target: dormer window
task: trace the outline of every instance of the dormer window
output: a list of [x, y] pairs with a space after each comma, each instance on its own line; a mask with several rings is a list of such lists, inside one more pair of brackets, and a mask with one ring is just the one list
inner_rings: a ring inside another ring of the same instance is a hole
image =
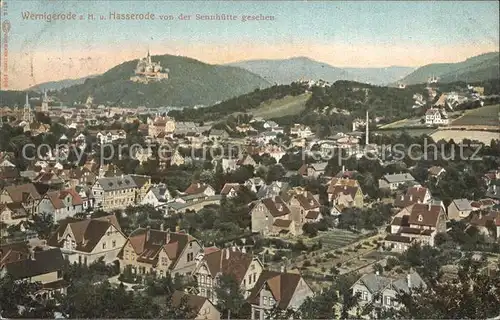
[[421, 222], [423, 221], [423, 216], [421, 215], [418, 216], [418, 221]]

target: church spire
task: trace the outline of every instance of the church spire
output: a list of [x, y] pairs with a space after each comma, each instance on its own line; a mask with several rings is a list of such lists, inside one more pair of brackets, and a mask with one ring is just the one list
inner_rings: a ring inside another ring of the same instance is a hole
[[29, 99], [28, 92], [26, 92], [25, 102], [25, 106], [29, 106]]

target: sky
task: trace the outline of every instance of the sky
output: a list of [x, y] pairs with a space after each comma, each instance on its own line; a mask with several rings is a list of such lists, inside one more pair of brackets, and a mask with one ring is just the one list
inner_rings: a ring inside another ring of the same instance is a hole
[[[217, 64], [253, 59], [280, 59], [298, 56], [304, 56], [339, 67], [380, 67], [396, 65], [416, 67], [435, 62], [457, 62], [478, 54], [499, 50], [499, 3], [495, 1], [305, 1], [241, 2], [193, 1], [132, 1], [124, 0], [100, 1], [40, 0], [36, 1], [2, 0], [2, 23], [8, 20], [10, 24], [5, 51], [6, 33], [2, 30], [2, 72], [8, 75], [8, 87], [3, 83], [2, 89], [22, 89], [43, 82], [99, 74], [120, 63], [144, 56], [148, 48], [152, 55], [169, 54], [188, 56], [208, 63]], [[122, 20], [110, 19], [110, 13], [133, 14], [154, 14], [156, 18], [148, 20]], [[75, 14], [75, 20], [52, 20], [27, 18], [32, 14]], [[216, 14], [237, 15], [235, 21], [216, 21], [198, 20], [196, 15], [212, 15]], [[242, 21], [242, 16], [268, 16], [271, 20]], [[180, 19], [180, 15], [190, 16], [190, 20]]]

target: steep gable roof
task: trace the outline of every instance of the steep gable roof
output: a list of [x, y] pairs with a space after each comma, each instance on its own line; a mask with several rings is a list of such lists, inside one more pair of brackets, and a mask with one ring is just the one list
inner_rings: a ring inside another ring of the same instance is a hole
[[59, 248], [50, 249], [34, 252], [34, 259], [27, 259], [7, 264], [6, 267], [7, 273], [14, 277], [16, 279], [24, 279], [57, 271], [62, 269], [64, 264], [64, 259]]
[[36, 188], [34, 184], [30, 183], [27, 183], [27, 184], [8, 186], [4, 189], [9, 195], [11, 198], [13, 202], [18, 202], [23, 203], [26, 199], [26, 195], [30, 195], [32, 199], [37, 200], [39, 200], [41, 197]]
[[265, 287], [270, 291], [277, 302], [277, 306], [282, 309], [286, 309], [289, 305], [295, 291], [299, 283], [302, 278], [300, 274], [292, 273], [284, 273], [266, 270], [264, 270], [261, 274], [255, 285], [251, 291], [247, 300], [253, 304], [259, 304], [258, 301], [260, 291]]
[[273, 217], [277, 217], [285, 215], [290, 214], [290, 210], [283, 199], [281, 197], [277, 196], [273, 198], [266, 198], [261, 200], [265, 207], [266, 207]]
[[111, 225], [114, 226], [121, 233], [121, 229], [115, 216], [111, 215], [102, 217], [91, 219], [79, 220], [71, 218], [65, 220], [61, 222], [58, 229], [51, 237], [48, 242], [48, 245], [55, 247], [62, 247], [64, 239], [63, 237], [68, 227], [74, 236], [76, 244], [76, 250], [86, 252], [92, 252], [95, 247], [99, 242]]
[[215, 278], [219, 272], [225, 275], [231, 275], [235, 278], [238, 283], [242, 282], [247, 271], [250, 265], [253, 260], [253, 256], [251, 254], [242, 252], [237, 250], [233, 250], [230, 248], [224, 248], [226, 249], [219, 250], [205, 254], [204, 259], [213, 278]]
[[410, 215], [408, 220], [409, 224], [428, 226], [436, 227], [440, 213], [444, 212], [440, 205], [422, 204], [414, 204], [410, 210]]
[[169, 258], [172, 262], [171, 269], [175, 266], [180, 256], [187, 245], [187, 244], [196, 239], [187, 234], [179, 232], [162, 231], [160, 230], [145, 228], [138, 228], [130, 234], [128, 239], [138, 257], [138, 261], [154, 264], [157, 262], [160, 251], [164, 250]]

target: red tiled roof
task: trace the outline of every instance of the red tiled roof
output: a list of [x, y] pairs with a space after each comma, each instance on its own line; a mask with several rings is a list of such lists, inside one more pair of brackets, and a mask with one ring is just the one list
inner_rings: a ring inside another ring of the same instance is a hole
[[414, 204], [410, 210], [409, 223], [410, 224], [428, 226], [436, 227], [440, 213], [444, 212], [440, 205]]
[[286, 215], [290, 213], [290, 210], [283, 199], [281, 197], [277, 196], [273, 198], [266, 198], [262, 200], [262, 202], [269, 211], [273, 217], [277, 217]]

